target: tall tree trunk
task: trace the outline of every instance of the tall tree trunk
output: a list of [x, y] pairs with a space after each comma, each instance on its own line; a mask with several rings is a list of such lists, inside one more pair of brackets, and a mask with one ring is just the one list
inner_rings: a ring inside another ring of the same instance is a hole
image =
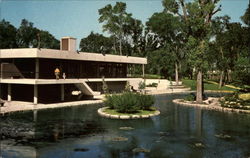
[[196, 102], [198, 103], [202, 103], [203, 99], [203, 80], [202, 71], [200, 70], [198, 70], [197, 79], [197, 83], [196, 87], [197, 85], [196, 96]]
[[220, 76], [219, 87], [221, 89], [223, 84], [224, 72], [222, 69]]
[[179, 85], [179, 81], [178, 70], [178, 62], [175, 62], [175, 77], [176, 85]]
[[116, 41], [114, 39], [114, 48], [115, 54], [117, 54], [116, 45]]
[[122, 40], [120, 38], [119, 43], [119, 47], [120, 55], [122, 55]]
[[232, 82], [231, 70], [228, 70], [227, 73], [228, 78], [228, 82]]

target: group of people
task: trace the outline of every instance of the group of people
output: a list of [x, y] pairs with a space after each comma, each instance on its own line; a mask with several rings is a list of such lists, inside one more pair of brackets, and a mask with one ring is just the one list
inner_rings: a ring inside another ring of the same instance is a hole
[[[60, 69], [58, 68], [57, 67], [54, 71], [55, 75], [57, 80], [59, 80], [60, 76]], [[65, 80], [66, 76], [64, 72], [62, 77], [63, 77]]]

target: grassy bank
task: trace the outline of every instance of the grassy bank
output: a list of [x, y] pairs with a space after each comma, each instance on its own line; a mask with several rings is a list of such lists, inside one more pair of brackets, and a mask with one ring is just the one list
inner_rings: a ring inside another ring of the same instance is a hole
[[[236, 91], [237, 89], [232, 87], [224, 86], [221, 88], [219, 88], [219, 85], [217, 83], [208, 81], [204, 81], [204, 89], [207, 90], [223, 91]], [[190, 87], [192, 91], [193, 90], [196, 90], [196, 80], [192, 80], [184, 79], [182, 81], [183, 85], [187, 86], [185, 87]]]
[[114, 109], [110, 109], [110, 108], [104, 110], [105, 113], [113, 115], [126, 115], [130, 116], [135, 115], [145, 115], [154, 114], [156, 110], [156, 109], [152, 107], [151, 110], [138, 110], [137, 112], [133, 113], [123, 113], [119, 112]]

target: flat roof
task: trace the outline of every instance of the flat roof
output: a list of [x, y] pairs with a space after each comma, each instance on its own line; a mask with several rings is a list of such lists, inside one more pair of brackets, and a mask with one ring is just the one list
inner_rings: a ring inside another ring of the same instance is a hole
[[[72, 79], [58, 79], [60, 80], [52, 79], [1, 79], [0, 77], [0, 83], [5, 84], [18, 84], [35, 85], [53, 84], [73, 84], [87, 82], [101, 82], [104, 80], [101, 78], [90, 78]], [[142, 78], [105, 78], [105, 81], [108, 82], [119, 82], [132, 81], [137, 80]]]
[[17, 58], [38, 58], [57, 59], [74, 60], [89, 61], [110, 62], [119, 63], [140, 64], [147, 64], [147, 58], [138, 57], [126, 56], [114, 55], [108, 54], [104, 55], [99, 53], [79, 52], [62, 50], [48, 49], [28, 48], [18, 48], [16, 49], [0, 49], [0, 59]]

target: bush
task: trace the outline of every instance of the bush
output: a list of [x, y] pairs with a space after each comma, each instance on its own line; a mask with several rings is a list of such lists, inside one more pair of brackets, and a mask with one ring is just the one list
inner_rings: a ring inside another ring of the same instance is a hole
[[184, 100], [189, 101], [195, 101], [196, 99], [196, 95], [192, 93], [190, 94], [184, 98]]
[[222, 99], [220, 101], [222, 107], [226, 107], [238, 109], [243, 109], [250, 110], [250, 100], [248, 100], [248, 95], [247, 93], [243, 94], [245, 93], [233, 93], [235, 94], [231, 94], [226, 96]]
[[123, 95], [119, 95], [117, 96], [118, 98], [112, 101], [114, 101], [113, 103], [114, 107], [118, 112], [123, 113], [133, 113], [139, 110], [139, 107], [135, 105], [137, 105], [137, 96], [135, 96], [139, 94], [135, 94], [128, 92], [125, 93], [121, 94]]
[[149, 84], [148, 83], [147, 87], [157, 87], [158, 85], [158, 83], [157, 83], [153, 82], [155, 83]]
[[138, 101], [137, 102], [137, 106], [142, 110], [150, 110], [150, 107], [154, 104], [155, 100], [153, 96], [149, 95], [141, 95], [143, 94], [137, 96]]
[[154, 103], [155, 101], [153, 96], [140, 94], [130, 92], [126, 92], [120, 95], [116, 94], [110, 95], [106, 95], [105, 99], [104, 104], [111, 109], [115, 109], [117, 112], [124, 113], [134, 113], [138, 111], [139, 110], [150, 110], [150, 108]]
[[141, 81], [139, 84], [138, 89], [141, 90], [145, 89], [146, 85], [144, 84], [146, 83]]

